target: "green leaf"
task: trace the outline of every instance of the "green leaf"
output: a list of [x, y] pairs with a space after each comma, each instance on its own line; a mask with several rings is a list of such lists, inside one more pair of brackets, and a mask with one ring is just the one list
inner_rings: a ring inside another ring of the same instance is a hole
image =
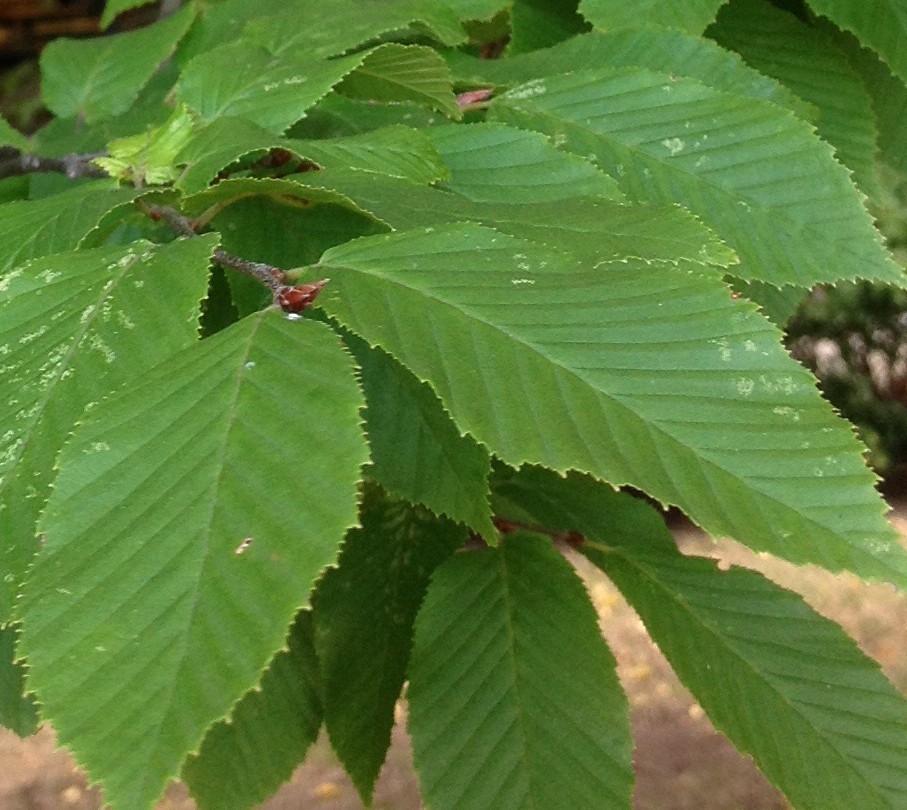
[[782, 589], [755, 572], [737, 568], [722, 573], [713, 561], [681, 555], [662, 519], [645, 503], [575, 475], [564, 479], [543, 471], [523, 471], [500, 489], [548, 527], [578, 531], [587, 537], [580, 550], [606, 573], [641, 617], [654, 641], [716, 725], [742, 750], [751, 754], [765, 775], [788, 796], [793, 806], [807, 810], [851, 810], [856, 807], [889, 810], [903, 807], [907, 797], [907, 702], [839, 626], [815, 613], [798, 595]]
[[488, 500], [488, 480], [491, 465], [488, 453], [469, 436], [460, 434], [429, 385], [419, 381], [411, 372], [379, 349], [372, 349], [355, 335], [344, 335], [345, 340], [360, 367], [360, 380], [366, 399], [365, 423], [371, 451], [370, 475], [385, 489], [463, 524], [492, 542], [498, 535], [492, 523]]
[[451, 522], [434, 518], [429, 512], [375, 492], [367, 492], [361, 512], [362, 527], [349, 532], [337, 565], [325, 573], [313, 597], [316, 649], [322, 677], [325, 721], [333, 746], [366, 804], [370, 802], [374, 785], [390, 743], [395, 704], [403, 685], [412, 642], [412, 626], [434, 569], [466, 540], [466, 531]]
[[127, 110], [158, 67], [172, 52], [193, 21], [197, 9], [191, 2], [168, 18], [140, 30], [86, 40], [58, 39], [46, 46], [41, 55], [42, 95], [47, 107], [61, 119], [76, 116], [92, 121], [113, 117]]
[[4, 576], [0, 586], [0, 623], [8, 620], [14, 610], [17, 590], [38, 546], [35, 525], [49, 495], [57, 456], [87, 404], [99, 401], [129, 381], [138, 379], [157, 363], [195, 341], [200, 300], [206, 291], [209, 259], [216, 243], [212, 236], [155, 247], [141, 241], [126, 247], [108, 247], [61, 254], [37, 260], [12, 271], [2, 280], [0, 299], [0, 422], [6, 426], [0, 456], [0, 552]]
[[701, 34], [714, 19], [719, 9], [727, 0], [687, 0], [665, 3], [658, 0], [639, 0], [635, 3], [628, 3], [623, 0], [581, 0], [579, 7], [580, 13], [597, 28], [610, 31], [625, 28], [657, 27], [678, 29], [694, 35]]
[[293, 179], [262, 178], [264, 179], [243, 178], [232, 180], [224, 180], [205, 190], [186, 198], [183, 202], [182, 211], [190, 216], [198, 215], [215, 206], [222, 209], [242, 199], [254, 197], [268, 197], [287, 205], [306, 209], [319, 205], [340, 205], [367, 217], [374, 219], [368, 211], [362, 208], [340, 192], [311, 185], [305, 185]]
[[907, 584], [907, 554], [900, 548], [851, 430], [818, 395], [813, 378], [783, 351], [780, 332], [757, 313], [752, 303], [733, 299], [719, 279], [678, 269], [673, 265], [626, 258], [591, 268], [577, 266], [564, 254], [475, 225], [458, 225], [361, 239], [328, 251], [313, 271], [332, 279], [316, 302], [346, 327], [384, 349], [434, 387], [456, 424], [511, 466], [534, 462], [559, 471], [580, 470], [616, 485], [630, 484], [667, 503], [675, 503], [714, 536], [728, 535], [788, 559]]
[[854, 172], [855, 181], [870, 196], [876, 195], [878, 187], [875, 164], [876, 141], [877, 135], [869, 96], [862, 82], [827, 33], [802, 23], [793, 15], [780, 10], [764, 0], [750, 0], [725, 6], [708, 33], [723, 46], [738, 51], [754, 68], [783, 82], [820, 111], [816, 124], [818, 134], [834, 146], [839, 160]]
[[140, 194], [139, 190], [118, 187], [112, 182], [103, 180], [84, 184], [67, 191], [40, 200], [16, 201], [0, 205], [0, 218], [3, 222], [4, 239], [0, 246], [0, 273], [4, 273], [16, 265], [32, 259], [74, 249], [84, 237], [91, 232], [106, 213], [119, 205], [129, 202]]
[[836, 41], [848, 57], [852, 66], [862, 78], [865, 89], [870, 95], [874, 116], [878, 129], [878, 146], [883, 160], [902, 173], [907, 173], [907, 88], [872, 51], [859, 47], [857, 40], [850, 36], [841, 34]]
[[167, 122], [158, 127], [152, 128], [141, 134], [113, 140], [108, 145], [109, 156], [96, 158], [93, 163], [103, 169], [110, 175], [124, 181], [130, 181], [137, 186], [171, 184], [179, 175], [175, 165], [177, 155], [192, 136], [193, 117], [185, 108], [176, 109]]
[[546, 538], [519, 532], [507, 537], [498, 548], [454, 555], [436, 571], [417, 622], [409, 675], [409, 726], [425, 802], [437, 810], [477, 810], [539, 807], [548, 810], [629, 806], [632, 781], [627, 704], [614, 672], [615, 661], [599, 635], [596, 616], [581, 582]]
[[33, 699], [25, 694], [25, 667], [16, 657], [16, 643], [18, 631], [14, 625], [0, 626], [0, 725], [12, 731], [22, 738], [27, 737], [36, 731], [38, 726], [37, 707]]
[[862, 278], [901, 283], [904, 271], [890, 258], [845, 169], [835, 161], [831, 147], [816, 137], [808, 125], [773, 105], [720, 92], [692, 80], [629, 69], [618, 71], [583, 71], [517, 87], [494, 104], [493, 111], [505, 121], [546, 132], [569, 150], [593, 157], [616, 178], [629, 198], [640, 201], [680, 203], [702, 218], [740, 256], [741, 266], [734, 273], [744, 279], [808, 287], [820, 281]]
[[321, 684], [314, 646], [311, 611], [300, 611], [293, 623], [285, 648], [278, 652], [263, 675], [260, 684], [245, 695], [233, 709], [229, 721], [221, 721], [208, 730], [198, 752], [190, 755], [183, 768], [181, 777], [189, 787], [193, 798], [202, 810], [240, 810], [262, 802], [287, 780], [317, 737], [322, 718]]
[[382, 38], [399, 34], [432, 38], [445, 45], [456, 46], [464, 43], [465, 35], [457, 17], [445, 3], [426, 3], [419, 0], [383, 0], [379, 3], [364, 3], [359, 0], [333, 0], [328, 4], [286, 4], [280, 13], [260, 18], [246, 27], [246, 34], [274, 54], [301, 53], [322, 58], [340, 55]]
[[547, 138], [536, 133], [492, 123], [477, 123], [468, 125], [447, 125], [429, 128], [425, 133], [447, 166], [452, 176], [440, 183], [440, 187], [453, 191], [475, 202], [491, 202], [512, 204], [557, 201], [573, 197], [590, 196], [617, 199], [622, 197], [614, 180], [588, 161], [555, 148]]
[[47, 541], [25, 586], [21, 648], [29, 662], [29, 683], [41, 701], [43, 714], [91, 777], [103, 783], [107, 800], [121, 809], [146, 807], [178, 771], [186, 752], [198, 747], [206, 729], [258, 681], [262, 670], [284, 642], [291, 621], [324, 567], [333, 561], [344, 533], [356, 522], [356, 482], [368, 454], [357, 414], [362, 402], [349, 357], [326, 325], [307, 320], [293, 322], [271, 309], [244, 320], [163, 362], [124, 392], [91, 410], [58, 459], [60, 471], [40, 527]]
[[[532, 203], [529, 174], [525, 193], [515, 184], [511, 202], [517, 204], [473, 202], [435, 188], [418, 187], [404, 181], [385, 177], [379, 186], [373, 178], [358, 172], [324, 170], [305, 180], [300, 176], [297, 182], [320, 194], [335, 193], [357, 209], [369, 211], [373, 216], [395, 228], [402, 229], [471, 220], [513, 235], [531, 239], [556, 247], [592, 265], [605, 260], [634, 256], [680, 262], [685, 260], [726, 266], [737, 263], [735, 255], [692, 215], [678, 206], [633, 206], [602, 199], [576, 198]], [[467, 186], [466, 191], [482, 197], [482, 188]], [[546, 178], [539, 178], [540, 189], [545, 189]]]
[[364, 53], [329, 61], [310, 58], [279, 58], [262, 47], [242, 40], [213, 49], [194, 58], [181, 73], [176, 89], [177, 98], [201, 115], [208, 122], [220, 117], [235, 117], [244, 118], [275, 134], [279, 134], [304, 116], [309, 109], [364, 60]]
[[907, 83], [907, 9], [900, 0], [878, 0], [872, 3], [866, 3], [853, 0], [808, 0], [808, 4], [816, 13], [826, 16], [838, 27], [851, 32], [865, 45], [873, 49], [903, 83]]
[[710, 41], [673, 31], [643, 29], [611, 32], [595, 32], [575, 37], [546, 49], [505, 59], [483, 60], [468, 57], [449, 58], [455, 75], [458, 79], [508, 84], [521, 83], [540, 78], [572, 72], [586, 68], [620, 67], [640, 67], [663, 73], [694, 78], [706, 85], [745, 97], [772, 102], [789, 109], [802, 117], [812, 118], [816, 111], [782, 84], [750, 68], [737, 54], [729, 52]]
[[176, 185], [189, 195], [203, 190], [221, 169], [242, 158], [276, 149], [291, 151], [299, 160], [305, 158], [323, 166], [338, 166], [387, 174], [426, 184], [446, 178], [449, 174], [430, 140], [420, 131], [399, 125], [376, 130], [365, 135], [311, 141], [278, 137], [245, 120], [236, 118], [220, 118], [212, 122], [195, 135], [176, 157], [176, 163], [186, 166]]
[[0, 117], [0, 146], [9, 146], [26, 153], [30, 148], [28, 139], [11, 126], [3, 117]]
[[590, 26], [577, 11], [577, 0], [514, 0], [510, 10], [511, 35], [507, 48], [507, 55], [528, 52], [549, 46], [578, 34], [589, 30]]
[[100, 22], [102, 28], [107, 29], [115, 18], [126, 11], [149, 4], [153, 0], [107, 0]]
[[446, 63], [433, 49], [421, 46], [411, 46], [389, 43], [378, 47], [367, 54], [355, 71], [349, 74], [338, 87], [338, 91], [351, 97], [381, 102], [413, 102], [427, 106], [455, 119], [461, 118], [461, 112], [453, 92], [451, 75]]

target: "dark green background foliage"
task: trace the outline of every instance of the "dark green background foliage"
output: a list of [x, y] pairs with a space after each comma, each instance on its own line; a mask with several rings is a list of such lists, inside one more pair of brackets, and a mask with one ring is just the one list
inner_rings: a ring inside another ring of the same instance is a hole
[[[902, 403], [904, 274], [869, 211], [894, 211], [906, 149], [907, 20], [899, 1], [813, 0], [795, 7], [756, 0], [662, 2], [493, 0], [193, 1], [150, 25], [95, 39], [54, 41], [40, 57], [41, 95], [51, 120], [28, 136], [0, 118], [0, 706], [0, 720], [23, 735], [46, 720], [116, 808], [147, 808], [172, 778], [183, 778], [202, 808], [249, 808], [285, 781], [323, 725], [364, 800], [369, 801], [403, 691], [424, 800], [434, 810], [630, 807], [633, 781], [628, 705], [575, 564], [580, 557], [612, 580], [711, 719], [800, 809], [895, 810], [907, 804], [907, 702], [839, 627], [763, 576], [679, 553], [655, 504], [678, 507], [707, 532], [789, 560], [907, 588], [907, 555], [890, 524], [852, 427], [817, 392], [815, 379], [784, 347], [813, 364], [845, 414], [864, 422], [860, 403]], [[863, 432], [881, 467], [902, 452], [894, 419]], [[142, 1], [109, 0], [106, 25]], [[865, 367], [874, 390], [867, 398], [851, 370]]]

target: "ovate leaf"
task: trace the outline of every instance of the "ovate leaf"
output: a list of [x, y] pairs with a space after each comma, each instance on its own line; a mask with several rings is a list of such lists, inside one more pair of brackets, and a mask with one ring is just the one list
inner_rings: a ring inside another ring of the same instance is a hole
[[[295, 181], [318, 195], [334, 193], [397, 230], [471, 220], [510, 234], [531, 239], [562, 250], [591, 265], [607, 260], [632, 256], [681, 262], [685, 260], [727, 266], [736, 263], [736, 255], [693, 215], [676, 205], [626, 205], [607, 199], [576, 197], [531, 203], [531, 178], [525, 177], [526, 189], [519, 188], [516, 177], [509, 202], [474, 201], [438, 188], [417, 186], [395, 178], [384, 178], [378, 185], [373, 178], [360, 172], [325, 170], [305, 179], [301, 176]], [[480, 186], [473, 186], [466, 180], [466, 193], [485, 196]], [[539, 189], [547, 188], [543, 178]]]
[[853, 172], [860, 187], [871, 196], [877, 190], [878, 180], [875, 173], [876, 131], [869, 95], [861, 80], [827, 33], [803, 23], [793, 15], [780, 10], [764, 0], [748, 0], [727, 5], [719, 14], [717, 23], [709, 29], [709, 34], [724, 46], [736, 50], [755, 68], [782, 81], [821, 112], [816, 122], [818, 134], [834, 146], [838, 157]]
[[181, 776], [189, 787], [193, 798], [202, 810], [241, 810], [262, 802], [290, 777], [317, 736], [322, 721], [321, 684], [314, 647], [311, 612], [306, 609], [298, 614], [291, 628], [285, 647], [276, 654], [257, 687], [247, 693], [233, 709], [229, 721], [221, 721], [208, 730], [200, 749], [186, 761]]
[[608, 31], [624, 28], [638, 28], [651, 27], [676, 28], [695, 35], [701, 33], [714, 18], [719, 8], [727, 0], [688, 0], [665, 3], [658, 0], [641, 0], [635, 3], [627, 3], [620, 0], [581, 0], [579, 9], [583, 16], [597, 28]]
[[42, 96], [49, 109], [60, 118], [79, 116], [90, 121], [113, 117], [127, 110], [158, 67], [172, 52], [193, 21], [196, 12], [194, 4], [189, 3], [170, 17], [140, 30], [86, 40], [58, 39], [47, 45], [41, 56]]
[[425, 132], [453, 175], [439, 185], [476, 202], [495, 202], [511, 204], [545, 202], [583, 196], [597, 196], [618, 200], [621, 195], [614, 180], [591, 162], [557, 149], [545, 138], [536, 133], [496, 124], [449, 125], [430, 128]]
[[140, 194], [138, 190], [125, 188], [121, 189], [106, 180], [86, 184], [40, 200], [16, 201], [0, 205], [0, 219], [3, 223], [4, 239], [0, 244], [0, 273], [26, 260], [74, 249], [98, 223], [104, 214], [121, 204], [128, 202]]
[[337, 565], [325, 573], [313, 598], [316, 648], [323, 681], [325, 721], [333, 746], [365, 802], [370, 801], [374, 785], [390, 743], [395, 704], [403, 685], [412, 641], [412, 626], [434, 568], [466, 540], [466, 531], [447, 520], [438, 520], [425, 510], [385, 496], [373, 489], [365, 498], [361, 514], [362, 527], [349, 532]]
[[21, 737], [30, 736], [38, 727], [37, 707], [32, 697], [25, 694], [25, 667], [22, 661], [16, 659], [16, 642], [18, 630], [13, 624], [0, 627], [0, 725], [12, 731]]
[[773, 105], [716, 91], [692, 80], [630, 69], [618, 71], [583, 71], [516, 88], [493, 105], [497, 116], [508, 122], [543, 131], [569, 150], [592, 156], [616, 179], [629, 199], [650, 202], [672, 202], [684, 205], [717, 231], [742, 260], [736, 274], [745, 279], [808, 287], [819, 281], [864, 278], [900, 283], [904, 274], [888, 254], [846, 170], [834, 159], [831, 147], [816, 137], [808, 125]]
[[221, 46], [198, 56], [190, 62], [182, 72], [176, 88], [177, 97], [207, 121], [229, 116], [244, 118], [277, 135], [305, 115], [308, 110], [365, 59], [363, 54], [338, 59], [328, 62], [309, 57], [281, 58], [246, 40]]
[[249, 24], [245, 30], [248, 36], [275, 54], [299, 53], [326, 58], [350, 52], [367, 43], [397, 35], [423, 38], [427, 36], [449, 46], [463, 44], [465, 36], [458, 19], [446, 3], [425, 3], [418, 0], [383, 0], [379, 3], [364, 3], [359, 0], [333, 0], [328, 4], [285, 4], [280, 13], [268, 15]]
[[614, 660], [598, 633], [596, 615], [581, 583], [547, 538], [519, 532], [506, 538], [499, 548], [454, 555], [436, 571], [418, 619], [409, 674], [409, 726], [425, 802], [437, 810], [506, 810], [535, 807], [552, 810], [600, 807], [629, 807], [632, 782], [627, 704], [614, 672]]
[[29, 662], [29, 683], [39, 696], [44, 715], [92, 778], [102, 782], [109, 802], [121, 808], [146, 807], [178, 772], [186, 751], [196, 749], [209, 725], [227, 714], [233, 704], [258, 681], [263, 669], [284, 642], [291, 621], [324, 567], [333, 561], [344, 533], [356, 520], [356, 484], [367, 453], [357, 413], [362, 403], [351, 361], [328, 326], [310, 321], [292, 322], [273, 309], [246, 319], [162, 363], [135, 385], [91, 410], [58, 461], [60, 471], [40, 528], [47, 541], [25, 588], [21, 647]]
[[355, 335], [349, 335], [346, 339], [360, 367], [360, 379], [366, 399], [365, 421], [371, 452], [370, 474], [386, 489], [415, 503], [423, 504], [437, 514], [447, 516], [489, 539], [496, 537], [488, 502], [488, 477], [490, 473], [490, 460], [487, 452], [468, 435], [461, 436], [432, 389], [380, 349], [372, 349]]
[[750, 67], [736, 54], [718, 46], [714, 42], [673, 30], [642, 29], [591, 33], [577, 36], [546, 49], [499, 60], [483, 60], [454, 53], [447, 55], [457, 78], [501, 84], [520, 84], [544, 77], [568, 73], [587, 68], [619, 67], [638, 67], [678, 76], [690, 77], [716, 89], [759, 100], [769, 101], [789, 109], [803, 117], [812, 118], [817, 112], [781, 83], [762, 74]]
[[630, 483], [663, 501], [677, 504], [713, 535], [727, 535], [792, 560], [907, 584], [907, 557], [883, 516], [884, 508], [851, 430], [818, 395], [813, 378], [781, 348], [781, 333], [757, 313], [751, 303], [733, 299], [719, 279], [676, 269], [673, 265], [629, 259], [589, 267], [574, 265], [567, 255], [478, 226], [460, 225], [361, 239], [328, 251], [313, 271], [333, 279], [317, 301], [333, 317], [374, 345], [379, 345], [433, 386], [456, 423], [508, 464], [537, 463], [559, 471], [582, 470], [616, 485]]
[[125, 248], [102, 248], [66, 253], [34, 261], [7, 274], [0, 284], [0, 421], [5, 425], [0, 458], [0, 548], [3, 576], [0, 586], [0, 621], [8, 620], [15, 604], [15, 595], [38, 544], [34, 527], [49, 495], [56, 456], [88, 403], [99, 401], [125, 383], [138, 378], [163, 359], [195, 342], [200, 301], [206, 292], [209, 260], [216, 243], [212, 236], [157, 247], [139, 241]]
[[876, 663], [862, 654], [839, 626], [817, 614], [798, 596], [774, 584], [757, 573], [738, 568], [720, 572], [713, 561], [680, 555], [662, 519], [645, 503], [575, 475], [564, 479], [543, 471], [523, 471], [499, 489], [549, 528], [578, 531], [587, 537], [580, 550], [607, 574], [641, 617], [654, 641], [716, 725], [742, 750], [750, 754], [768, 778], [786, 794], [794, 807], [810, 810], [851, 810], [856, 807], [889, 810], [902, 807], [907, 799], [907, 702], [884, 677]]
[[341, 93], [352, 97], [381, 102], [412, 102], [424, 105], [441, 112], [454, 119], [460, 118], [461, 112], [453, 92], [450, 71], [443, 59], [432, 49], [422, 46], [407, 46], [389, 42], [368, 53], [354, 72], [347, 76], [338, 89]]
[[826, 16], [838, 27], [851, 32], [865, 45], [875, 50], [892, 71], [902, 82], [907, 83], [907, 9], [900, 0], [878, 0], [872, 3], [864, 3], [853, 0], [808, 0], [808, 4], [816, 13]]
[[236, 160], [273, 149], [286, 150], [291, 168], [304, 158], [321, 166], [342, 166], [352, 169], [382, 173], [426, 184], [446, 178], [449, 173], [430, 140], [420, 131], [405, 126], [392, 126], [361, 135], [329, 139], [307, 140], [278, 137], [243, 119], [227, 117], [217, 119], [196, 134], [179, 154], [175, 162], [185, 167], [176, 185], [189, 194], [203, 190], [220, 170]]

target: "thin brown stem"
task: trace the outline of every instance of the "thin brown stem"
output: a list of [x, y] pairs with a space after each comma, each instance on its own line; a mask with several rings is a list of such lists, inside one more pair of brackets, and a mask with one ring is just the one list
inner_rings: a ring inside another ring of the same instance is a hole
[[33, 173], [50, 172], [65, 174], [69, 179], [88, 178], [104, 178], [110, 175], [90, 161], [104, 153], [88, 154], [73, 154], [67, 155], [62, 158], [52, 158], [17, 153], [0, 161], [0, 179]]
[[[222, 265], [236, 270], [255, 279], [272, 291], [276, 295], [288, 285], [285, 272], [281, 269], [265, 263], [251, 261], [231, 254], [218, 248], [214, 252], [213, 257], [215, 261]], [[177, 233], [183, 236], [192, 237], [197, 235], [198, 223], [192, 220], [170, 206], [162, 206], [150, 204], [139, 199], [136, 204], [141, 211], [154, 220], [163, 220]]]

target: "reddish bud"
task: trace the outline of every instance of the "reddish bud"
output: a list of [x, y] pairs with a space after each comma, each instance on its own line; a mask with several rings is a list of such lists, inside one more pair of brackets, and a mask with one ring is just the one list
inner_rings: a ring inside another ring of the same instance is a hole
[[458, 105], [461, 109], [487, 100], [493, 95], [493, 89], [481, 89], [464, 92], [457, 94], [456, 99]]
[[293, 286], [285, 286], [278, 289], [275, 295], [275, 301], [286, 313], [300, 313], [312, 303], [324, 286], [328, 283], [329, 279], [323, 279], [312, 283]]

